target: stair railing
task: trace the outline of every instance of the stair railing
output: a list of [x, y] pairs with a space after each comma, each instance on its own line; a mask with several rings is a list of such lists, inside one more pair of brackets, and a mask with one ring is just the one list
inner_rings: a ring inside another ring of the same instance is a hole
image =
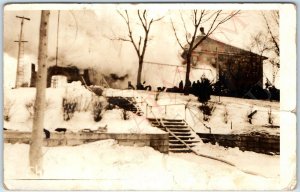
[[152, 113], [155, 119], [159, 125], [163, 126], [163, 127], [168, 133], [174, 137], [183, 144], [186, 146], [184, 147], [188, 147], [187, 148], [195, 153], [194, 151], [190, 146], [177, 136], [168, 128], [167, 127], [163, 122], [163, 119], [161, 117], [159, 118], [156, 117], [152, 110], [150, 112]]
[[[260, 175], [257, 173], [245, 170], [240, 169], [234, 164], [228, 161], [222, 159], [207, 155], [203, 154], [200, 153], [193, 149], [186, 143], [181, 139], [178, 137], [172, 132], [164, 125], [163, 120], [162, 118], [157, 118], [151, 109], [150, 111], [153, 115], [156, 121], [165, 128], [165, 130], [179, 141], [195, 154], [199, 156], [200, 156], [214, 160], [221, 162], [222, 162], [229, 165], [237, 168], [241, 171], [248, 174], [254, 175], [258, 175], [263, 177], [265, 176]], [[130, 102], [135, 105], [135, 104], [131, 102], [133, 101], [129, 101], [130, 100], [126, 99]], [[189, 125], [188, 127], [190, 127]]]
[[191, 109], [191, 107], [187, 107], [187, 108], [193, 116], [197, 119], [198, 119], [198, 121], [202, 123], [205, 128], [208, 129], [210, 134], [211, 134], [211, 127], [209, 127], [195, 114]]

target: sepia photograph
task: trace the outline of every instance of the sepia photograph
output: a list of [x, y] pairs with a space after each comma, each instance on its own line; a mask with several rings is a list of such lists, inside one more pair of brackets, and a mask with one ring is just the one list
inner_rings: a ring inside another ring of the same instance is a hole
[[296, 24], [296, 10], [293, 4], [199, 4], [177, 3], [153, 4], [149, 3], [71, 4], [34, 4], [6, 4], [3, 10], [3, 183], [6, 190], [272, 190], [293, 189], [296, 185], [296, 133], [295, 123], [289, 117], [295, 115], [295, 105], [290, 108], [286, 107], [286, 101], [293, 101], [297, 89], [293, 89], [296, 63], [296, 46], [295, 42]]

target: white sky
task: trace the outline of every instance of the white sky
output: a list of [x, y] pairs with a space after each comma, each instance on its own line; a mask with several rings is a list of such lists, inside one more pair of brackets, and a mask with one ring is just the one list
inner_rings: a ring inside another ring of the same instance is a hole
[[[82, 68], [93, 67], [99, 68], [104, 73], [115, 73], [122, 75], [129, 73], [132, 81], [135, 83], [137, 67], [137, 58], [132, 45], [128, 42], [112, 41], [108, 38], [113, 38], [127, 35], [127, 28], [121, 17], [116, 13], [116, 8], [121, 9], [127, 8], [135, 10], [137, 7], [144, 6], [149, 10], [149, 16], [156, 17], [166, 15], [161, 21], [153, 24], [150, 33], [151, 40], [147, 48], [145, 60], [148, 61], [180, 65], [180, 59], [179, 54], [181, 50], [176, 40], [170, 24], [170, 16], [177, 26], [181, 26], [181, 21], [177, 10], [196, 8], [195, 5], [178, 6], [176, 5], [143, 5], [129, 6], [125, 4], [117, 6], [108, 4], [102, 4], [90, 6], [92, 5], [61, 6], [53, 5], [49, 6], [43, 5], [51, 10], [49, 28], [49, 46], [48, 48], [50, 61], [48, 65], [53, 65], [55, 61], [57, 18], [58, 11], [54, 9], [62, 9], [60, 16], [59, 43], [59, 65], [75, 65]], [[5, 85], [14, 84], [16, 59], [18, 47], [17, 43], [12, 42], [18, 39], [20, 27], [20, 20], [15, 17], [16, 15], [30, 17], [31, 21], [25, 21], [24, 28], [24, 40], [30, 41], [25, 44], [25, 58], [24, 62], [28, 71], [31, 63], [37, 63], [37, 56], [39, 32], [40, 12], [41, 7], [33, 6], [5, 6], [4, 19], [4, 66]], [[242, 13], [236, 18], [229, 21], [220, 27], [212, 37], [223, 42], [242, 48], [246, 49], [250, 42], [250, 36], [263, 29], [263, 22], [259, 11], [242, 10]], [[174, 72], [175, 68], [170, 71], [170, 68], [161, 69], [156, 66], [144, 64], [144, 77], [147, 83], [155, 84], [159, 84], [163, 81], [173, 82], [174, 77]], [[271, 70], [269, 66], [266, 66], [264, 71], [270, 79]], [[134, 25], [134, 32], [138, 31], [141, 26]], [[264, 9], [277, 8], [271, 6], [259, 7]], [[157, 72], [161, 72], [159, 76], [154, 77], [149, 75], [157, 74]], [[223, 10], [231, 7], [222, 5]], [[243, 6], [238, 9], [245, 9], [248, 7]], [[198, 3], [199, 10], [203, 7]], [[133, 20], [137, 18], [132, 17]]]

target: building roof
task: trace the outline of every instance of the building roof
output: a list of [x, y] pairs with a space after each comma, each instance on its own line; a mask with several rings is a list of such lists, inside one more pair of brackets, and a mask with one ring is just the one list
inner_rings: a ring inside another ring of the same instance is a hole
[[[212, 50], [204, 50], [206, 49], [200, 50], [204, 52], [216, 52], [216, 46], [218, 49], [218, 53], [221, 54], [230, 54], [235, 55], [240, 54], [238, 55], [247, 54], [257, 57], [261, 57], [261, 56], [253, 52], [240, 48], [225, 43], [209, 37], [205, 37], [207, 38], [198, 46], [202, 46], [203, 48], [203, 44], [209, 44], [214, 46], [209, 47], [214, 49]], [[204, 36], [199, 36], [195, 39], [195, 43], [198, 43], [203, 37]], [[262, 55], [262, 60], [268, 59], [267, 57], [263, 56]], [[201, 51], [196, 48], [194, 51], [196, 52], [200, 52]], [[183, 59], [186, 51], [186, 50], [185, 50], [182, 55]], [[186, 44], [186, 48], [187, 50], [187, 45]]]

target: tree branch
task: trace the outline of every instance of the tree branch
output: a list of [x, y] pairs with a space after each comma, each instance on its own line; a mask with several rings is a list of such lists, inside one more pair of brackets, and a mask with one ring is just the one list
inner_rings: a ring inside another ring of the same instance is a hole
[[268, 32], [270, 35], [272, 39], [273, 44], [275, 45], [276, 51], [275, 51], [278, 56], [280, 55], [280, 50], [279, 45], [269, 25], [269, 23], [264, 13], [262, 13], [264, 19], [267, 27]]
[[[177, 42], [182, 49], [184, 50], [184, 46], [181, 44], [177, 35], [176, 28], [175, 30], [174, 24], [172, 20], [173, 19], [169, 19], [171, 20], [172, 27], [176, 38]], [[189, 42], [188, 43], [189, 45]]]

